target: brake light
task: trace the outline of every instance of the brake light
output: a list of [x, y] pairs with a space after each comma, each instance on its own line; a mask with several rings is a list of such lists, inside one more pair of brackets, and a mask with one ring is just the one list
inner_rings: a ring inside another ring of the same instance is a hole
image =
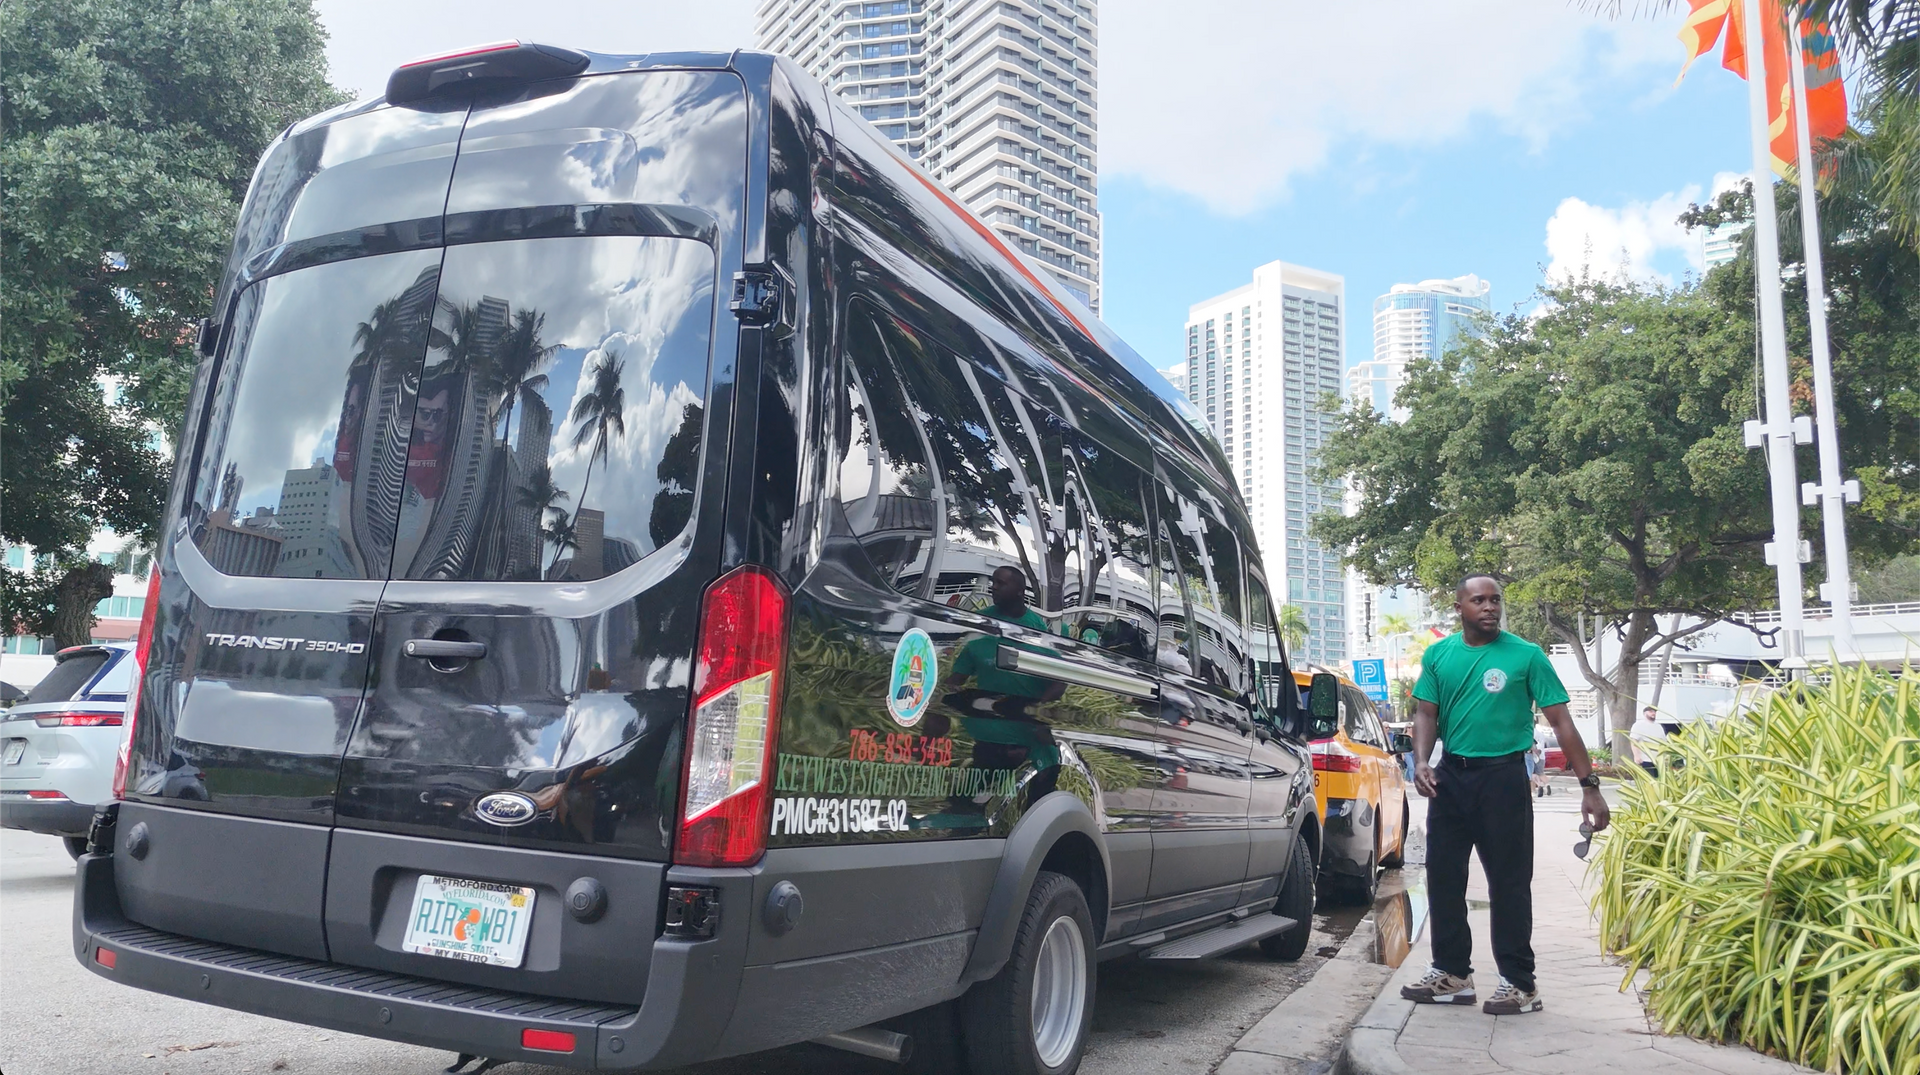
[[499, 87], [578, 75], [590, 65], [590, 58], [584, 53], [558, 47], [514, 40], [502, 41], [414, 59], [394, 70], [387, 81], [386, 95], [389, 105], [406, 105], [444, 93], [478, 87]]
[[1361, 768], [1361, 758], [1347, 749], [1334, 739], [1315, 741], [1312, 745], [1312, 765], [1315, 770], [1328, 772], [1357, 773]]
[[757, 861], [764, 852], [770, 823], [771, 783], [786, 646], [787, 594], [777, 579], [762, 567], [741, 567], [711, 585], [704, 598], [682, 789], [683, 807], [674, 859], [678, 864], [711, 867], [745, 866]]
[[565, 1053], [572, 1053], [576, 1047], [575, 1033], [531, 1028], [524, 1028], [522, 1034], [522, 1047], [531, 1050]]
[[27, 792], [28, 798], [39, 800], [64, 800], [68, 797], [63, 793], [56, 790], [48, 790], [34, 789]]
[[418, 67], [470, 56], [518, 48], [522, 43], [517, 40], [504, 40], [476, 46], [416, 58], [400, 65], [402, 69]]
[[138, 708], [144, 685], [144, 676], [151, 647], [160, 590], [160, 571], [157, 563], [150, 571], [149, 583], [135, 649], [131, 658], [134, 662], [124, 720], [125, 730], [116, 760], [112, 788], [112, 797], [117, 800], [125, 797], [132, 739], [137, 729]]
[[41, 727], [89, 727], [120, 726], [124, 723], [122, 715], [113, 713], [66, 713], [35, 717], [36, 724]]

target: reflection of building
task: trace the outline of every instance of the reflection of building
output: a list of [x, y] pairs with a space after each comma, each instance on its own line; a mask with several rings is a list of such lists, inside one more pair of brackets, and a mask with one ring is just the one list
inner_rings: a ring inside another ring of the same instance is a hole
[[1324, 410], [1324, 397], [1339, 393], [1344, 359], [1344, 280], [1341, 276], [1275, 261], [1255, 268], [1252, 283], [1191, 306], [1187, 327], [1186, 393], [1223, 447], [1245, 495], [1268, 575], [1285, 596], [1276, 598], [1302, 609], [1310, 630], [1299, 654], [1311, 662], [1329, 664], [1345, 659], [1347, 647], [1346, 595], [1338, 555], [1307, 534], [1313, 517], [1340, 504], [1340, 484], [1311, 480], [1323, 437], [1331, 431], [1333, 417]]
[[605, 572], [605, 513], [599, 509], [581, 508], [574, 515], [574, 529], [576, 544], [570, 569], [566, 577], [585, 579], [600, 578]]
[[441, 470], [425, 532], [416, 548], [408, 576], [423, 578], [467, 577], [500, 578], [508, 552], [500, 531], [509, 494], [505, 446], [495, 451], [492, 410], [487, 381], [492, 357], [507, 326], [509, 311], [507, 300], [486, 295], [475, 305], [467, 330], [471, 337], [457, 341], [459, 353], [445, 352], [439, 362], [430, 364], [422, 377], [415, 425], [425, 407], [445, 408], [441, 444], [424, 444], [422, 431], [416, 428], [409, 454], [409, 467], [426, 464]]
[[504, 509], [508, 524], [506, 577], [518, 579], [539, 578], [543, 569], [541, 532], [546, 506], [530, 500], [525, 491], [549, 486], [551, 482], [549, 463], [552, 426], [551, 409], [537, 393], [521, 393], [515, 413], [518, 419], [518, 429], [512, 453], [510, 500]]
[[363, 565], [387, 564], [393, 551], [393, 521], [400, 516], [405, 487], [395, 477], [405, 472], [409, 446], [405, 435], [411, 426], [411, 411], [417, 401], [408, 383], [417, 375], [419, 348], [424, 346], [439, 282], [438, 266], [423, 271], [400, 296], [393, 312], [394, 330], [386, 352], [372, 356], [365, 366], [357, 362], [342, 406], [334, 466], [339, 479], [349, 486], [341, 536]]
[[229, 575], [264, 576], [278, 573], [283, 536], [274, 523], [273, 509], [261, 508], [248, 518], [236, 520], [230, 508], [222, 507], [211, 513], [202, 545], [207, 560], [220, 571]]
[[1096, 0], [890, 0], [857, 4], [841, 0], [761, 0], [756, 13], [757, 46], [793, 57], [981, 216], [999, 234], [1045, 266], [1067, 289], [1098, 310], [1101, 236], [1096, 183]]
[[343, 577], [350, 575], [334, 524], [333, 499], [337, 485], [334, 468], [323, 461], [316, 461], [312, 467], [286, 471], [276, 515], [283, 538], [276, 574], [284, 576]]
[[[1356, 364], [1347, 374], [1347, 398], [1368, 401], [1375, 410], [1397, 422], [1406, 420], [1408, 412], [1394, 405], [1393, 397], [1405, 382], [1408, 363], [1440, 357], [1460, 341], [1484, 334], [1484, 320], [1491, 314], [1490, 283], [1470, 274], [1455, 278], [1427, 280], [1417, 284], [1397, 284], [1374, 301], [1373, 352], [1371, 360]], [[1409, 587], [1377, 588], [1349, 571], [1347, 582], [1353, 618], [1353, 651], [1356, 655], [1391, 656], [1390, 650], [1406, 646], [1410, 638], [1386, 639], [1382, 634], [1381, 622], [1388, 615], [1404, 615], [1415, 630], [1428, 624], [1433, 612], [1423, 593]]]

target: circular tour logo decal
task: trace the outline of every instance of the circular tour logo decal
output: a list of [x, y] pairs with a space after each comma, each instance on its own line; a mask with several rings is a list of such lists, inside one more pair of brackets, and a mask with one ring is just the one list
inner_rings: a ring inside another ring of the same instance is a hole
[[922, 630], [915, 628], [907, 631], [896, 645], [887, 701], [889, 711], [895, 722], [905, 727], [911, 727], [919, 722], [929, 702], [938, 678], [937, 657], [932, 639]]
[[1507, 684], [1507, 676], [1503, 669], [1494, 668], [1486, 671], [1483, 676], [1483, 688], [1490, 693], [1500, 693]]

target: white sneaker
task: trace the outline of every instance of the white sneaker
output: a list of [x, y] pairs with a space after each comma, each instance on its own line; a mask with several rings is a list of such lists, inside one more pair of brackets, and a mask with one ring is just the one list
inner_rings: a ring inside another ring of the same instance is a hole
[[1495, 992], [1483, 1006], [1483, 1012], [1493, 1015], [1513, 1015], [1540, 1011], [1544, 1008], [1537, 991], [1523, 991], [1502, 977]]
[[1452, 975], [1437, 968], [1430, 968], [1429, 972], [1419, 980], [1401, 988], [1400, 996], [1418, 1003], [1457, 1004], [1472, 1005], [1476, 999], [1475, 985], [1471, 976], [1462, 977]]

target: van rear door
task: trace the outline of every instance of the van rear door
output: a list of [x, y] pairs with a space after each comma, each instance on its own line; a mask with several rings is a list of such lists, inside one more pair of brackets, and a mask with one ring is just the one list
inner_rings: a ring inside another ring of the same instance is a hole
[[[391, 575], [373, 625], [368, 702], [345, 747], [328, 890], [328, 938], [335, 961], [546, 995], [632, 1002], [642, 988], [678, 811], [681, 750], [702, 592], [718, 570], [727, 408], [717, 406], [710, 360], [717, 348], [729, 368], [737, 327], [719, 288], [738, 270], [747, 140], [745, 84], [727, 72], [655, 71], [586, 78], [473, 108], [448, 198], [445, 258], [407, 444]], [[516, 890], [531, 912], [531, 938], [455, 957], [426, 911], [467, 881]], [[589, 925], [569, 917], [562, 900], [572, 882], [588, 873], [607, 890], [607, 914]]]
[[441, 261], [439, 224], [465, 110], [418, 111], [365, 107], [277, 142], [262, 161], [240, 223], [216, 355], [203, 369], [182, 454], [175, 524], [162, 541], [153, 646], [142, 682], [120, 831], [141, 850], [117, 856], [115, 878], [128, 917], [155, 928], [272, 951], [325, 958], [321, 908], [339, 762], [365, 691], [374, 610], [389, 571], [415, 382], [427, 341]]

